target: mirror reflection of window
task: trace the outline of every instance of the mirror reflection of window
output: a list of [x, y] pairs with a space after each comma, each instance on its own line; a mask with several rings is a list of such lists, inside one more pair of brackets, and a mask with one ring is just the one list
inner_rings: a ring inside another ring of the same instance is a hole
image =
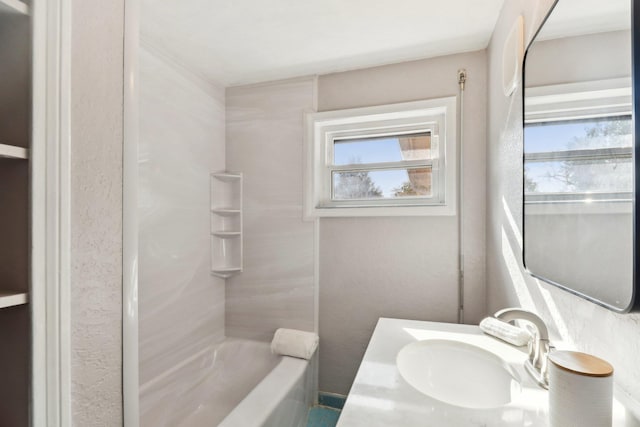
[[525, 124], [525, 155], [524, 159], [525, 181], [525, 195], [529, 201], [563, 201], [568, 200], [585, 202], [617, 200], [631, 201], [633, 188], [632, 151], [633, 140], [631, 114], [621, 116], [588, 118], [584, 119], [539, 122]]
[[615, 310], [626, 311], [633, 298], [633, 257], [634, 143], [632, 113], [631, 50], [631, 2], [627, 0], [609, 0], [605, 2], [589, 2], [588, 8], [582, 0], [560, 0], [527, 50], [524, 75], [523, 240], [524, 264], [532, 275]]

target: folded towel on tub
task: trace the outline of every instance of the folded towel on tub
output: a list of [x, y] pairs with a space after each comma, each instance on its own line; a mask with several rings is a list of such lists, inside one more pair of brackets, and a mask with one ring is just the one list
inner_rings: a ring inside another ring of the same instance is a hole
[[319, 340], [318, 335], [314, 333], [291, 329], [280, 328], [275, 332], [273, 340], [271, 344], [271, 353], [305, 359], [310, 359], [318, 346]]

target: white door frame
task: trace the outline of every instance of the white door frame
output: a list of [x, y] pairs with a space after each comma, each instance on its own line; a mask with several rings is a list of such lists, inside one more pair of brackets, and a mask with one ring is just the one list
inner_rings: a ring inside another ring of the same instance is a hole
[[32, 389], [31, 426], [71, 427], [70, 368], [70, 130], [71, 0], [37, 0], [31, 6], [33, 30], [33, 88], [31, 166], [31, 241], [31, 287], [30, 296], [32, 331]]

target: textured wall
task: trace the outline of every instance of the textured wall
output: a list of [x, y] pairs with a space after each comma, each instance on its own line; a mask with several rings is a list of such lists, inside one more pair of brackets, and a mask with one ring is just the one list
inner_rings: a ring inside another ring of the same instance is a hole
[[197, 372], [184, 371], [180, 368], [185, 360], [224, 340], [224, 281], [210, 275], [210, 250], [209, 173], [224, 168], [225, 156], [224, 123], [224, 89], [201, 80], [168, 59], [164, 59], [143, 46], [140, 51], [140, 134], [138, 158], [139, 188], [138, 212], [139, 224], [139, 342], [140, 402], [141, 416], [158, 405], [162, 406], [175, 398], [172, 393], [178, 389], [176, 381], [166, 390], [158, 392], [158, 378], [174, 371], [173, 377], [184, 389], [198, 384]]
[[517, 16], [523, 14], [525, 18], [526, 40], [529, 40], [553, 2], [549, 0], [517, 0], [505, 2], [488, 50], [489, 99], [488, 168], [487, 243], [487, 281], [489, 310], [493, 311], [508, 306], [521, 306], [535, 311], [544, 317], [556, 339], [560, 338], [579, 349], [602, 357], [610, 361], [615, 367], [615, 381], [635, 399], [640, 401], [640, 368], [637, 363], [637, 356], [640, 352], [640, 314], [618, 315], [532, 278], [524, 271], [521, 257], [522, 239], [521, 215], [522, 208], [522, 92], [520, 88], [510, 99], [503, 95], [501, 85], [502, 47], [508, 32]]
[[[321, 218], [320, 226], [320, 390], [347, 394], [378, 318], [383, 316], [449, 322], [457, 322], [458, 284], [457, 274], [458, 240], [457, 216], [433, 216], [429, 217], [357, 218]], [[319, 111], [378, 105], [458, 95], [457, 70], [466, 67], [468, 74], [465, 96], [464, 145], [465, 176], [464, 185], [466, 257], [465, 322], [478, 322], [485, 312], [484, 252], [485, 244], [485, 167], [486, 56], [484, 51], [469, 53], [323, 76], [319, 78], [318, 99]]]
[[71, 313], [71, 383], [73, 424], [77, 426], [116, 426], [122, 424], [122, 333], [122, 224], [123, 70], [123, 1], [72, 0], [72, 40], [71, 77], [72, 85], [71, 102]]
[[278, 326], [313, 331], [314, 327], [314, 223], [302, 221], [302, 205], [303, 113], [314, 108], [315, 79], [308, 78], [251, 86], [227, 88], [227, 169], [244, 173], [244, 272], [227, 280], [226, 293], [226, 330], [228, 336], [265, 340], [270, 340]]

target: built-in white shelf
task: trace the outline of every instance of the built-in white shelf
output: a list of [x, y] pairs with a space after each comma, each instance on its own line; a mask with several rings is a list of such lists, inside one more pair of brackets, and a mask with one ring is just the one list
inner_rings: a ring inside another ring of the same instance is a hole
[[214, 275], [225, 279], [232, 276], [233, 275], [242, 272], [242, 268], [238, 267], [229, 267], [227, 268], [215, 268], [212, 270], [212, 274]]
[[27, 293], [18, 292], [0, 291], [0, 309], [22, 305], [28, 303], [28, 297]]
[[17, 0], [0, 0], [0, 13], [8, 13], [25, 15], [29, 15], [29, 8], [27, 4], [21, 1]]
[[230, 216], [237, 215], [241, 213], [241, 209], [221, 208], [214, 208], [210, 211], [215, 214], [225, 216]]
[[240, 173], [226, 172], [216, 172], [218, 173], [213, 173], [212, 176], [217, 179], [224, 181], [230, 181], [241, 180], [242, 176]]
[[237, 231], [212, 231], [211, 234], [218, 237], [237, 237], [241, 236], [241, 232]]
[[242, 272], [243, 266], [242, 212], [242, 174], [225, 171], [212, 173], [210, 181], [211, 191], [211, 201], [210, 205], [211, 215], [211, 271], [213, 275], [223, 278], [227, 278]]
[[0, 144], [0, 157], [6, 158], [21, 159], [28, 159], [29, 155], [29, 150], [25, 148], [11, 145]]

